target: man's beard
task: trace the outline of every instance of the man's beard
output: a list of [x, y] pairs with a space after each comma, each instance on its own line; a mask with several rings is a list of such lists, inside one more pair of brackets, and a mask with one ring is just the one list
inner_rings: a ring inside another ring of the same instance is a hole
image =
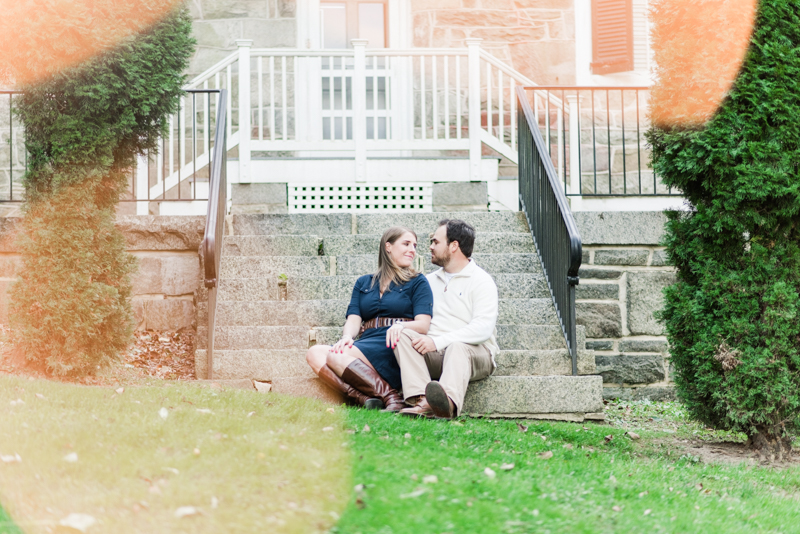
[[449, 264], [451, 259], [451, 255], [447, 249], [445, 255], [440, 257], [432, 253], [431, 256], [431, 260], [432, 264], [439, 266], [443, 268]]

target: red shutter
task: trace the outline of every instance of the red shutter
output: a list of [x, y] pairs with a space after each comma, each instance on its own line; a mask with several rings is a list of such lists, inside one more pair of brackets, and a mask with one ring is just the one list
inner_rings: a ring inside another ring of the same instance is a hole
[[592, 14], [593, 60], [591, 68], [593, 74], [606, 74], [633, 70], [633, 29], [632, 0], [592, 0]]

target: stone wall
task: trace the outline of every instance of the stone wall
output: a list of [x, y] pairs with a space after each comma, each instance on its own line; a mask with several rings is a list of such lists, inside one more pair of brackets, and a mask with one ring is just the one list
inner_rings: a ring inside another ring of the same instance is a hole
[[[123, 233], [128, 244], [128, 250], [139, 259], [139, 269], [133, 280], [133, 305], [138, 329], [169, 330], [195, 329], [195, 295], [202, 282], [200, 266], [199, 249], [205, 226], [205, 216], [124, 216], [117, 219], [117, 225]], [[8, 305], [7, 289], [15, 279], [20, 263], [20, 257], [14, 246], [14, 232], [20, 223], [18, 218], [0, 218], [0, 324], [7, 323]]]
[[586, 327], [586, 348], [595, 350], [597, 372], [604, 377], [604, 397], [613, 398], [660, 400], [674, 397], [670, 377], [668, 346], [663, 326], [652, 316], [663, 304], [662, 289], [675, 281], [674, 269], [666, 264], [666, 256], [661, 243], [665, 218], [662, 212], [575, 212], [583, 243], [583, 259], [577, 291], [577, 323]]
[[575, 47], [574, 0], [411, 0], [413, 32], [413, 47], [465, 47], [465, 38], [483, 38], [482, 47], [503, 61], [541, 85], [575, 85]]
[[296, 47], [296, 0], [190, 0], [189, 5], [193, 19], [193, 33], [197, 41], [197, 47], [187, 72], [189, 79], [201, 73], [237, 49], [235, 39], [252, 39], [254, 48]]

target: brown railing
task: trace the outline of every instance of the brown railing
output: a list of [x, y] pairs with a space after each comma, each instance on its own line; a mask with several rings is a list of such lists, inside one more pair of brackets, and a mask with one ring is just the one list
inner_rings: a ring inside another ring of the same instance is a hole
[[575, 297], [575, 286], [579, 283], [578, 272], [582, 259], [582, 244], [578, 229], [548, 152], [526, 93], [536, 88], [516, 87], [516, 95], [519, 101], [518, 129], [519, 135], [518, 149], [519, 191], [520, 209], [526, 216], [537, 250], [572, 361], [572, 374], [577, 376], [577, 343]]
[[204, 263], [204, 282], [208, 292], [208, 330], [207, 353], [207, 379], [213, 379], [213, 359], [216, 301], [226, 212], [227, 212], [227, 133], [226, 126], [227, 106], [227, 90], [221, 90], [217, 107], [217, 117], [213, 151], [210, 169], [209, 191], [206, 226], [201, 249]]

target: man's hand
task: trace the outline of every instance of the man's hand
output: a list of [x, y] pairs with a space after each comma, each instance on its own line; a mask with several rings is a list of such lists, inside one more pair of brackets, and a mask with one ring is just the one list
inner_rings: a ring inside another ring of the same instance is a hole
[[425, 335], [412, 339], [412, 345], [415, 350], [421, 354], [425, 354], [429, 352], [433, 352], [437, 350], [434, 342], [431, 337]]

